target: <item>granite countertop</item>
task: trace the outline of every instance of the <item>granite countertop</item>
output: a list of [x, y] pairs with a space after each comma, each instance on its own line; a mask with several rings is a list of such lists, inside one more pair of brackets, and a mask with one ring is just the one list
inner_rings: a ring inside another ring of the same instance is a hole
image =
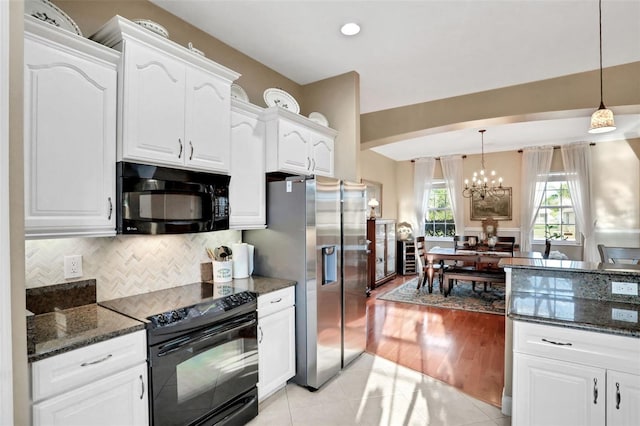
[[626, 275], [640, 275], [640, 265], [628, 264], [618, 264], [569, 260], [521, 258], [514, 257], [512, 258], [501, 258], [499, 265], [506, 268], [531, 269], [551, 269], [567, 271], [587, 272], [597, 274], [601, 273], [603, 274], [612, 273]]
[[627, 264], [610, 264], [555, 260], [508, 259], [508, 261], [500, 264], [505, 267], [512, 266], [508, 315], [511, 319], [640, 338], [640, 296], [636, 294], [620, 294], [612, 292], [613, 282], [640, 283], [640, 266]]
[[33, 362], [115, 337], [144, 329], [144, 324], [140, 322], [97, 305], [95, 303], [31, 316], [28, 319], [30, 329], [28, 347], [28, 361]]
[[545, 294], [534, 294], [526, 292], [512, 292], [508, 314], [511, 319], [579, 329], [640, 338], [640, 327], [638, 320], [640, 313], [640, 305], [627, 303]]
[[254, 292], [259, 296], [288, 287], [296, 285], [296, 281], [276, 278], [257, 276], [252, 276], [242, 279], [234, 279], [229, 282], [221, 283], [210, 281], [205, 282], [213, 284], [214, 294], [222, 295], [246, 291]]
[[[28, 361], [32, 362], [132, 332], [145, 329], [144, 323], [106, 308], [96, 303], [95, 288], [95, 280], [78, 281], [27, 290], [27, 346]], [[178, 293], [191, 303], [195, 303], [203, 299], [222, 297], [230, 294], [248, 291], [261, 295], [295, 285], [296, 281], [256, 276], [252, 276], [244, 279], [234, 279], [230, 282], [218, 283], [211, 281], [175, 287], [172, 291]], [[154, 300], [154, 294], [162, 296], [162, 291], [128, 297], [133, 304], [139, 299], [149, 303]], [[164, 297], [160, 297], [158, 309], [175, 309], [176, 306], [162, 307]]]

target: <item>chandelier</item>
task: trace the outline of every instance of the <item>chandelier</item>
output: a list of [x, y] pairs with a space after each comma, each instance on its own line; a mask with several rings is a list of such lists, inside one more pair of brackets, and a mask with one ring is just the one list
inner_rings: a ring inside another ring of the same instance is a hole
[[599, 108], [592, 114], [589, 133], [603, 133], [612, 131], [616, 129], [613, 112], [605, 107], [603, 100], [602, 53], [602, 23], [601, 0], [599, 0], [599, 30], [600, 48], [599, 52], [600, 56], [600, 100], [601, 100]]
[[496, 183], [496, 173], [493, 169], [490, 173], [490, 177], [485, 171], [484, 152], [484, 135], [485, 129], [478, 130], [481, 134], [482, 141], [481, 162], [481, 171], [473, 173], [473, 176], [470, 184], [468, 179], [464, 180], [465, 187], [462, 193], [465, 198], [478, 198], [483, 199], [487, 196], [500, 197], [504, 196], [507, 192], [502, 185], [502, 179], [500, 176]]

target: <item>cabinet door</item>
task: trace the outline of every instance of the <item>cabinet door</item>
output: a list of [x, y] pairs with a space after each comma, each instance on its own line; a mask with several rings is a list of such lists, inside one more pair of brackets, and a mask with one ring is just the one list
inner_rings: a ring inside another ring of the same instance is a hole
[[607, 425], [625, 426], [640, 425], [640, 376], [616, 371], [608, 370], [607, 373]]
[[24, 104], [25, 200], [25, 227], [27, 236], [65, 235], [115, 235], [115, 165], [117, 72], [114, 66], [110, 68], [84, 54], [69, 49], [63, 50], [25, 38]]
[[265, 154], [264, 123], [257, 118], [233, 111], [232, 115], [231, 132], [231, 177], [229, 190], [230, 214], [230, 227], [238, 229], [264, 228], [266, 224], [266, 212]]
[[33, 405], [33, 425], [85, 426], [90, 425], [98, 426], [123, 425], [148, 425], [147, 367], [145, 362], [136, 366], [92, 383], [38, 403]]
[[541, 357], [537, 357], [516, 353], [514, 357], [513, 384], [513, 424], [521, 426], [546, 425], [581, 426], [605, 424], [606, 386], [604, 369], [565, 362]]
[[317, 175], [333, 177], [334, 171], [334, 139], [330, 137], [314, 132], [311, 135], [311, 152], [310, 156], [312, 164], [312, 172]]
[[387, 257], [386, 261], [387, 265], [387, 273], [391, 274], [396, 272], [396, 236], [395, 223], [391, 223], [386, 225], [386, 235]]
[[185, 137], [185, 165], [194, 168], [224, 173], [228, 173], [230, 169], [230, 84], [211, 74], [198, 69], [187, 67], [186, 86]]
[[122, 116], [122, 159], [172, 165], [182, 165], [187, 148], [184, 141], [185, 127], [185, 65], [176, 59], [152, 48], [141, 45], [127, 39], [124, 50], [124, 74], [122, 78], [124, 89], [120, 105]]
[[310, 135], [307, 129], [300, 125], [284, 120], [280, 120], [278, 128], [278, 170], [286, 172], [308, 174], [310, 173], [312, 164], [309, 156], [310, 150]]
[[295, 375], [295, 308], [291, 306], [282, 310], [259, 319], [259, 344], [258, 348], [259, 354], [259, 377], [258, 390], [259, 400], [263, 399], [287, 383], [285, 382]]

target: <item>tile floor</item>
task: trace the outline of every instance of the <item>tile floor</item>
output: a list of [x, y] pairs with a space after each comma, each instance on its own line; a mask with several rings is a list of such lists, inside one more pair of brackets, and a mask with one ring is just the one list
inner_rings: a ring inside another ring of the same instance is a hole
[[400, 425], [440, 425], [455, 426], [462, 425], [485, 426], [510, 425], [510, 417], [505, 417], [498, 408], [468, 396], [451, 386], [425, 375], [377, 356], [365, 353], [318, 391], [313, 392], [291, 383], [261, 403], [258, 417], [250, 422], [250, 426], [265, 425], [274, 426], [299, 425], [312, 426], [383, 425], [387, 426]]

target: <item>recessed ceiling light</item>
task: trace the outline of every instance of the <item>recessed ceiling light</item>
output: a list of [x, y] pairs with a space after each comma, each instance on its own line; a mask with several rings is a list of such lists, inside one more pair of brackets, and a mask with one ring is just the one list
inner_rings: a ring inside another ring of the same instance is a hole
[[360, 26], [353, 22], [352, 22], [344, 24], [341, 28], [341, 33], [344, 35], [348, 36], [352, 36], [358, 34], [360, 31]]

